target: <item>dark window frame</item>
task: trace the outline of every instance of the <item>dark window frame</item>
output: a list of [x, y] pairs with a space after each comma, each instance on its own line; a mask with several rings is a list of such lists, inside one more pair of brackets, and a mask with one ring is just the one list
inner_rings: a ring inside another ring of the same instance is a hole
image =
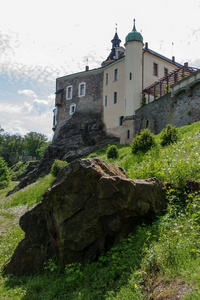
[[117, 102], [117, 92], [114, 92], [113, 97], [113, 104], [116, 104]]
[[158, 76], [158, 64], [154, 62], [153, 65], [153, 74], [154, 76]]

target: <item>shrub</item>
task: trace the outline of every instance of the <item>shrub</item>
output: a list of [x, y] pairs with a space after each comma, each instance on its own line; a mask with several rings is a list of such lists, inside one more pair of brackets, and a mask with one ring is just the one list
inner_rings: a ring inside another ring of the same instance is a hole
[[0, 157], [0, 189], [5, 187], [9, 185], [10, 180], [10, 176], [8, 167], [6, 163], [2, 157]]
[[145, 106], [147, 103], [146, 97], [143, 97], [141, 103], [141, 107]]
[[109, 146], [106, 152], [106, 153], [108, 159], [112, 158], [110, 159], [114, 159], [118, 158], [119, 154], [119, 153], [118, 149], [116, 145], [112, 145], [110, 146]]
[[161, 135], [161, 145], [162, 147], [167, 146], [176, 142], [177, 142], [178, 138], [178, 130], [175, 126], [174, 128], [171, 124], [168, 124], [165, 129], [162, 130]]
[[133, 155], [134, 154], [137, 154], [138, 152], [142, 152], [144, 153], [151, 149], [154, 145], [155, 147], [155, 138], [153, 133], [148, 129], [145, 129], [141, 131], [140, 135], [136, 135], [136, 136], [133, 140], [130, 146], [131, 146]]
[[96, 151], [95, 153], [90, 153], [88, 157], [90, 158], [94, 158], [97, 157]]
[[56, 177], [61, 169], [62, 169], [67, 165], [69, 164], [65, 161], [60, 160], [56, 159], [53, 164], [51, 168], [51, 174]]

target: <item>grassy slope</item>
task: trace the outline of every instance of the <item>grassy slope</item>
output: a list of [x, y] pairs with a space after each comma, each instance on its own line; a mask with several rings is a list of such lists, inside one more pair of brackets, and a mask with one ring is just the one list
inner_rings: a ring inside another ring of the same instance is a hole
[[[152, 226], [143, 225], [138, 227], [135, 232], [105, 255], [101, 256], [98, 262], [89, 262], [82, 265], [78, 264], [67, 265], [64, 271], [54, 260], [49, 261], [43, 274], [19, 278], [12, 276], [5, 278], [1, 276], [0, 285], [0, 294], [3, 299], [105, 299], [109, 300], [120, 299], [143, 299], [148, 293], [152, 300], [162, 291], [162, 299], [173, 299], [172, 295], [180, 295], [180, 299], [200, 299], [200, 293], [200, 201], [199, 194], [188, 194], [184, 187], [184, 183], [187, 178], [198, 180], [200, 175], [200, 122], [180, 128], [180, 139], [178, 143], [162, 149], [158, 146], [153, 150], [144, 155], [132, 156], [130, 147], [119, 146], [120, 157], [113, 162], [125, 168], [131, 178], [145, 178], [155, 176], [162, 180], [172, 182], [175, 186], [168, 191], [169, 206], [163, 217], [158, 217]], [[53, 179], [49, 176], [8, 198], [4, 198], [5, 194], [1, 190], [0, 197], [0, 221], [6, 229], [0, 236], [0, 265], [11, 255], [17, 244], [23, 238], [23, 233], [18, 225], [19, 216], [29, 207], [40, 201], [42, 195]], [[105, 149], [101, 149], [97, 154], [101, 158], [107, 161]]]

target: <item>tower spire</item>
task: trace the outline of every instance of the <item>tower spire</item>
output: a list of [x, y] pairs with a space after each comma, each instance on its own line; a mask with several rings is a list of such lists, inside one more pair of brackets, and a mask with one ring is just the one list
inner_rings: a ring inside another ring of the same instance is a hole
[[143, 38], [141, 34], [142, 33], [137, 32], [135, 24], [135, 17], [134, 19], [133, 30], [126, 36], [125, 43], [132, 41], [139, 41], [143, 43]]
[[135, 17], [133, 21], [134, 22], [133, 31], [136, 31], [135, 22]]
[[121, 41], [118, 36], [117, 29], [117, 23], [115, 23], [115, 34], [112, 40], [111, 39], [112, 47], [111, 51], [110, 53], [106, 60], [101, 64], [104, 65], [109, 62], [116, 60], [122, 57], [123, 55], [124, 57], [124, 51], [125, 51], [123, 47], [120, 46]]

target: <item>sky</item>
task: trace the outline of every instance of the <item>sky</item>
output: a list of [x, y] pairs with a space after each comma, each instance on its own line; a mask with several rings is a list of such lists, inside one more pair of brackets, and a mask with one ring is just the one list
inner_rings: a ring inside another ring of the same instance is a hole
[[7, 133], [24, 135], [29, 132], [33, 131], [44, 134], [51, 140], [54, 132], [52, 130], [53, 110], [55, 103], [55, 90], [56, 78], [73, 73], [84, 71], [87, 63], [91, 69], [100, 67], [102, 61], [106, 59], [110, 52], [111, 46], [111, 41], [114, 36], [116, 28], [123, 47], [126, 35], [133, 29], [133, 19], [136, 18], [136, 29], [142, 34], [144, 42], [148, 42], [149, 48], [169, 58], [175, 56], [176, 61], [182, 64], [187, 61], [190, 66], [200, 68], [200, 23], [199, 19], [200, 13], [200, 0], [193, 0], [189, 2], [185, 0], [170, 0], [166, 1], [154, 0], [145, 0], [141, 1], [127, 0], [120, 1], [106, 0], [97, 1], [91, 0], [78, 1], [60, 0], [0, 0], [1, 7], [0, 14], [0, 125]]

